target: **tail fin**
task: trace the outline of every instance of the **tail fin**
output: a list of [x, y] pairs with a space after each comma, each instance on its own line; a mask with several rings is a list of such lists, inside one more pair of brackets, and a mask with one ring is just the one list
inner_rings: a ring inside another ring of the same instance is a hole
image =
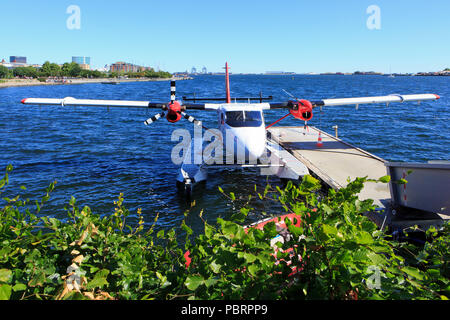
[[226, 75], [226, 103], [231, 103], [230, 87], [229, 78], [229, 69], [227, 61], [225, 65]]

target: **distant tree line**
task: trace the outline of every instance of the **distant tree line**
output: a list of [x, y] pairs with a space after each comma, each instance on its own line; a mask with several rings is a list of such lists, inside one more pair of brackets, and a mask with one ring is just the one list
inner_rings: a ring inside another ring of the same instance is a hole
[[147, 70], [139, 72], [126, 72], [128, 73], [120, 72], [103, 72], [96, 70], [84, 70], [76, 62], [69, 63], [65, 63], [61, 66], [55, 63], [51, 63], [47, 61], [39, 68], [31, 67], [17, 67], [11, 70], [4, 66], [0, 66], [0, 78], [9, 79], [14, 77], [25, 78], [45, 78], [49, 77], [96, 78], [115, 78], [121, 76], [127, 76], [130, 78], [139, 78], [143, 77], [150, 78], [169, 78], [173, 75], [167, 72], [161, 71], [156, 72], [151, 68]]

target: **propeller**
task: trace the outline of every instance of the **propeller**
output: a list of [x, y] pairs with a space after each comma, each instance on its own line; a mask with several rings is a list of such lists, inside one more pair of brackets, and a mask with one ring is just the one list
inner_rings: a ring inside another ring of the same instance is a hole
[[159, 113], [145, 121], [145, 125], [148, 125], [156, 121], [165, 116], [170, 123], [174, 123], [179, 121], [182, 117], [190, 122], [202, 127], [206, 128], [202, 125], [202, 121], [197, 120], [196, 118], [188, 114], [183, 111], [186, 107], [186, 106], [180, 104], [176, 99], [176, 82], [171, 80], [170, 89], [170, 102], [166, 105], [161, 105], [163, 112]]
[[278, 104], [271, 104], [271, 108], [289, 108], [289, 113], [268, 126], [265, 128], [267, 129], [269, 128], [290, 115], [291, 115], [298, 119], [305, 121], [305, 125], [304, 127], [306, 131], [308, 129], [307, 122], [313, 118], [313, 110], [314, 106], [310, 101], [298, 98], [293, 95], [286, 90], [282, 89], [285, 93], [296, 101], [291, 100], [286, 103]]
[[[166, 119], [173, 124], [181, 119], [181, 116], [178, 114], [181, 110], [181, 105], [175, 100], [176, 98], [176, 88], [175, 81], [171, 81], [171, 86], [170, 103], [166, 105], [167, 104], [164, 104], [160, 105], [160, 108], [161, 107], [163, 111], [146, 120], [143, 124], [148, 125], [155, 122], [166, 115], [166, 111], [167, 113]], [[153, 104], [149, 104], [150, 107]], [[155, 105], [155, 107], [159, 106]]]
[[283, 89], [282, 89], [284, 92], [294, 99], [296, 100], [294, 101], [288, 101], [287, 107], [288, 106], [290, 110], [290, 114], [294, 116], [295, 118], [300, 119], [305, 121], [305, 125], [308, 123], [306, 122], [311, 120], [313, 116], [313, 112], [312, 111], [314, 107], [310, 101], [302, 99], [300, 99], [296, 97], [287, 91]]

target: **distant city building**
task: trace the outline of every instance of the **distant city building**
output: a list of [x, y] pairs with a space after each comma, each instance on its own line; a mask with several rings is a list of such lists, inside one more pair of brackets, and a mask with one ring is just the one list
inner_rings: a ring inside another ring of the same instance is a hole
[[10, 56], [10, 63], [14, 63], [25, 64], [27, 63], [27, 59], [26, 57], [18, 56]]
[[191, 72], [191, 74], [197, 74], [197, 69], [194, 67], [192, 67]]
[[77, 63], [82, 69], [86, 70], [90, 70], [91, 60], [91, 58], [89, 57], [77, 57], [73, 56], [72, 58], [72, 62]]
[[207, 68], [204, 66], [202, 69], [202, 74], [207, 74]]
[[118, 73], [125, 72], [123, 73], [132, 72], [140, 72], [152, 69], [149, 67], [145, 67], [124, 62], [117, 62], [113, 64], [111, 64], [110, 68], [110, 72], [120, 72]]
[[91, 58], [89, 57], [79, 57], [73, 56], [72, 58], [72, 62], [74, 62], [81, 65], [82, 64], [86, 64], [90, 65], [91, 63]]
[[362, 71], [357, 71], [353, 73], [355, 74], [353, 75], [382, 75], [382, 73], [378, 72], [370, 71], [366, 72]]
[[291, 72], [279, 71], [266, 71], [265, 74], [268, 75], [290, 75], [295, 74], [295, 72]]

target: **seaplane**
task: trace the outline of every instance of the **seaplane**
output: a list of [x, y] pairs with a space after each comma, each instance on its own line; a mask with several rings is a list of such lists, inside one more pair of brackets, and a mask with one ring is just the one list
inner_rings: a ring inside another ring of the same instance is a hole
[[[306, 130], [308, 123], [312, 119], [316, 108], [346, 106], [358, 106], [364, 104], [381, 104], [402, 103], [416, 101], [439, 100], [438, 94], [410, 94], [406, 95], [394, 94], [383, 96], [326, 99], [313, 101], [297, 98], [291, 95], [292, 99], [282, 102], [271, 102], [273, 96], [263, 97], [262, 93], [257, 97], [231, 97], [229, 68], [226, 62], [225, 67], [225, 97], [214, 98], [210, 97], [200, 98], [183, 96], [181, 101], [176, 99], [176, 81], [170, 81], [170, 102], [81, 99], [70, 97], [60, 99], [50, 98], [25, 98], [21, 102], [26, 105], [50, 105], [66, 107], [80, 106], [97, 107], [116, 107], [154, 109], [160, 109], [159, 113], [144, 121], [144, 125], [150, 125], [165, 117], [169, 123], [177, 123], [183, 118], [194, 124], [194, 128], [200, 128], [201, 132], [205, 129], [209, 134], [202, 135], [198, 138], [191, 139], [181, 148], [184, 152], [176, 184], [190, 198], [195, 184], [206, 181], [208, 176], [208, 168], [261, 168], [261, 175], [275, 175], [282, 179], [298, 180], [309, 173], [307, 167], [302, 164], [289, 153], [272, 140], [268, 134], [268, 129], [282, 120], [290, 116], [304, 122]], [[218, 124], [218, 129], [207, 129], [202, 122], [187, 113], [188, 110], [216, 111]], [[289, 112], [273, 123], [266, 125], [264, 118], [264, 110], [285, 109]], [[205, 147], [206, 142], [212, 143]]]

